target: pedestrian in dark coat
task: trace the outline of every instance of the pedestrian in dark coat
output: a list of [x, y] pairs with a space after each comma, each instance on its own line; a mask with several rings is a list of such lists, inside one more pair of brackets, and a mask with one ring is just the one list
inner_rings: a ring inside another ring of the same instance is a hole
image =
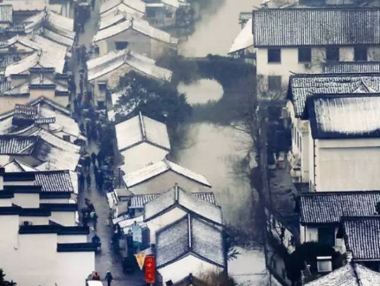
[[90, 174], [87, 174], [86, 179], [87, 187], [90, 188], [91, 186], [91, 178]]
[[107, 271], [106, 276], [105, 274], [105, 279], [107, 282], [107, 286], [111, 286], [111, 285], [113, 278], [113, 277], [110, 271]]
[[92, 162], [94, 166], [96, 165], [96, 161], [97, 155], [93, 152], [91, 155]]

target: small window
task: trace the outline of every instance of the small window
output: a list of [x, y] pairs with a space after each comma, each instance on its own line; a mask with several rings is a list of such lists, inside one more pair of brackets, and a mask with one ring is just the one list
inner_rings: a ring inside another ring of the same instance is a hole
[[277, 48], [270, 48], [272, 49], [268, 49], [268, 63], [281, 63], [281, 49]]
[[339, 47], [331, 46], [326, 48], [326, 61], [330, 62], [339, 61]]
[[71, 142], [70, 137], [70, 135], [63, 135], [63, 140], [69, 142]]
[[354, 57], [355, 61], [367, 61], [367, 47], [365, 46], [358, 46], [354, 48]]
[[307, 63], [311, 62], [311, 48], [307, 47], [300, 47], [298, 50], [298, 61], [301, 63]]
[[318, 229], [318, 241], [319, 243], [333, 247], [335, 244], [335, 232], [334, 228], [330, 227], [321, 227], [319, 228]]
[[126, 41], [117, 41], [116, 43], [115, 41], [115, 46], [116, 50], [122, 50], [127, 48], [128, 46], [128, 42]]
[[281, 91], [281, 76], [268, 76], [268, 90], [271, 91]]

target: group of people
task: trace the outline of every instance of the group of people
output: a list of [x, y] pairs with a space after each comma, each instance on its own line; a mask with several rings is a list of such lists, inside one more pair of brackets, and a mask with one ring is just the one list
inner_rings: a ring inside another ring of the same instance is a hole
[[[88, 276], [87, 281], [98, 281], [102, 280], [98, 272], [94, 271]], [[112, 280], [113, 282], [113, 277], [111, 272], [109, 271], [107, 271], [105, 276], [104, 279], [107, 282], [107, 286], [111, 286]]]

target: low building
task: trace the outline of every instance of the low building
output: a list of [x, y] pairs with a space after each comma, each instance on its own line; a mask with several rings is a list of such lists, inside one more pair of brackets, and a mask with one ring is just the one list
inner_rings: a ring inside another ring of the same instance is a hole
[[187, 192], [178, 186], [174, 186], [173, 188], [161, 195], [156, 199], [149, 202], [144, 205], [143, 221], [147, 226], [150, 232], [150, 243], [156, 243], [156, 233], [161, 229], [183, 217], [189, 213], [206, 221], [215, 227], [221, 229], [223, 224], [222, 213], [221, 208], [202, 199], [203, 197], [197, 197]]
[[[16, 282], [20, 285], [64, 285], [68, 283], [74, 286], [82, 286], [88, 274], [92, 272], [95, 268], [95, 246], [91, 243], [87, 243], [88, 228], [73, 226], [67, 227], [56, 224], [50, 226], [48, 222], [42, 222], [41, 219], [49, 220], [49, 211], [37, 208], [22, 208], [15, 206], [2, 206], [0, 209], [0, 225], [3, 230], [0, 235], [1, 242], [0, 247], [0, 254], [2, 258], [2, 268], [7, 274], [7, 278]], [[25, 218], [29, 220], [34, 220], [36, 224], [25, 224]], [[20, 271], [20, 264], [21, 260], [23, 264], [22, 271]]]
[[[345, 253], [347, 248], [342, 235], [338, 235], [338, 231], [343, 217], [356, 216], [362, 217], [371, 216], [376, 213], [376, 206], [380, 201], [380, 191], [352, 191], [350, 192], [327, 192], [309, 193], [301, 194], [299, 199], [300, 221], [300, 242], [319, 242], [333, 247], [338, 251]], [[364, 248], [364, 245], [359, 246]]]
[[170, 161], [165, 159], [165, 160], [160, 161], [133, 172], [127, 173], [124, 177], [124, 182], [128, 191], [135, 195], [157, 193], [161, 193], [171, 187], [175, 183], [176, 183], [185, 189], [190, 192], [200, 192], [209, 191], [212, 187], [205, 177]]
[[164, 159], [171, 149], [169, 137], [166, 125], [163, 123], [140, 114], [115, 125], [116, 136], [117, 140], [117, 146], [120, 153], [124, 158], [124, 164], [122, 168], [125, 173], [135, 171], [148, 165]]
[[156, 265], [160, 283], [168, 285], [172, 285], [190, 276], [199, 277], [199, 274], [210, 272], [221, 272], [226, 270], [226, 254], [224, 250], [224, 244], [222, 231], [198, 217], [190, 215], [186, 216], [160, 230], [157, 234], [156, 245]]
[[82, 135], [78, 124], [71, 116], [71, 111], [49, 99], [44, 97], [40, 97], [24, 105], [16, 104], [15, 108], [7, 112], [0, 115], [0, 132], [3, 134], [19, 134], [34, 128], [41, 128], [49, 132], [66, 141], [73, 143], [78, 143], [85, 142], [86, 138]]
[[380, 92], [380, 74], [376, 73], [350, 73], [348, 74], [306, 74], [292, 75], [289, 80], [288, 99], [287, 109], [289, 113], [291, 123], [292, 143], [292, 147], [289, 158], [291, 169], [291, 174], [295, 182], [306, 183], [310, 182], [309, 158], [311, 150], [309, 147], [309, 121], [305, 114], [305, 110], [307, 99], [316, 94], [323, 94], [327, 96], [339, 96], [339, 94], [346, 94], [350, 93], [356, 96], [364, 96], [368, 93], [376, 92]]
[[118, 88], [121, 77], [132, 71], [137, 72], [137, 73], [146, 77], [160, 81], [171, 81], [172, 73], [170, 70], [157, 66], [154, 60], [125, 49], [126, 50], [115, 51], [111, 51], [105, 55], [92, 59], [87, 62], [88, 74], [88, 79], [90, 82], [92, 87], [92, 91], [99, 105], [105, 105], [106, 97], [106, 91], [109, 89], [114, 90]]
[[119, 50], [128, 48], [139, 53], [146, 55], [151, 58], [156, 59], [165, 54], [175, 51], [177, 46], [178, 40], [166, 32], [153, 27], [147, 21], [137, 18], [130, 18], [116, 23], [109, 26], [108, 27], [98, 31], [93, 40], [94, 44], [98, 47], [101, 56], [115, 50]]
[[347, 62], [378, 61], [380, 56], [380, 40], [377, 24], [380, 20], [380, 8], [356, 8], [341, 7], [311, 8], [297, 7], [291, 8], [268, 9], [264, 8], [253, 11], [253, 28], [254, 46], [256, 50], [257, 76], [257, 92], [261, 99], [284, 99], [289, 78], [292, 73], [321, 73], [325, 62]]
[[359, 190], [375, 190], [380, 189], [380, 180], [378, 174], [380, 170], [380, 121], [378, 109], [380, 105], [380, 95], [361, 95], [351, 94], [338, 96], [334, 95], [330, 96], [323, 95], [312, 97], [307, 104], [307, 111], [310, 122], [309, 145], [309, 171], [310, 189], [316, 191], [327, 191], [338, 190], [342, 191]]

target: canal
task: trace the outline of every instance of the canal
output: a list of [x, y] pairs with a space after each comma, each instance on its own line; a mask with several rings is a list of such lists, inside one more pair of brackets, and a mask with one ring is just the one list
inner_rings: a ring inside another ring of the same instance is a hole
[[[213, 191], [223, 210], [224, 219], [227, 224], [243, 231], [254, 228], [252, 216], [255, 212], [255, 202], [258, 198], [251, 188], [247, 173], [247, 156], [253, 148], [251, 137], [247, 133], [236, 127], [240, 125], [240, 121], [225, 123], [226, 112], [240, 112], [235, 108], [224, 106], [225, 112], [213, 112], [217, 103], [228, 104], [228, 100], [224, 101], [220, 100], [225, 96], [222, 86], [217, 81], [210, 79], [201, 79], [190, 83], [180, 82], [177, 87], [178, 91], [185, 94], [188, 102], [192, 105], [194, 110], [191, 122], [185, 126], [185, 144], [176, 150], [175, 158], [178, 163], [207, 177], [213, 187]], [[200, 20], [195, 26], [195, 32], [185, 41], [181, 43], [179, 50], [182, 55], [188, 57], [203, 57], [210, 54], [226, 55], [234, 38], [240, 30], [239, 20], [239, 13], [252, 10], [253, 5], [257, 5], [259, 0], [231, 0], [217, 1], [211, 0], [211, 7], [205, 9]], [[263, 285], [266, 275], [262, 248], [245, 246], [237, 250], [241, 253], [236, 260], [229, 261], [229, 273], [242, 285]], [[204, 113], [212, 114], [213, 120], [204, 120]], [[242, 94], [235, 93], [238, 99]], [[234, 96], [230, 90], [228, 96]]]

